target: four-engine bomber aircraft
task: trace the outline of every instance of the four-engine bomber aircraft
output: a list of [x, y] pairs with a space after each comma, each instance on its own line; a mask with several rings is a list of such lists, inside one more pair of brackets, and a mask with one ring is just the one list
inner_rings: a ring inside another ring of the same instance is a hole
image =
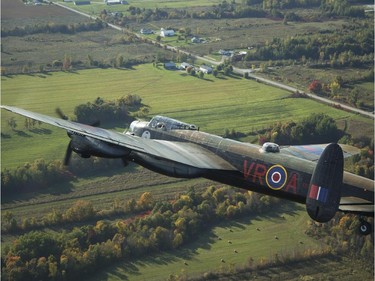
[[[334, 143], [326, 145], [313, 145], [280, 147], [274, 143], [266, 143], [262, 146], [235, 141], [199, 131], [197, 126], [161, 116], [154, 117], [150, 122], [142, 121], [134, 121], [127, 132], [120, 133], [74, 122], [48, 116], [9, 106], [1, 106], [3, 109], [65, 129], [70, 139], [64, 164], [68, 164], [72, 151], [86, 158], [92, 156], [111, 158], [120, 158], [125, 162], [132, 161], [156, 172], [174, 177], [191, 178], [202, 177], [233, 186], [305, 204], [308, 213], [312, 219], [318, 222], [327, 222], [333, 218], [337, 211], [356, 213], [362, 216], [374, 216], [374, 181], [343, 171], [344, 157], [352, 155], [355, 148]], [[360, 232], [368, 235], [371, 231], [371, 225], [361, 218]]]

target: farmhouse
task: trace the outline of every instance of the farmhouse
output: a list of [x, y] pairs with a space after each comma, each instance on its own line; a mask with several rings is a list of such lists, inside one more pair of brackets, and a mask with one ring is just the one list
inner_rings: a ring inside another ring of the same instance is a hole
[[153, 34], [155, 32], [153, 30], [145, 28], [142, 28], [140, 31], [141, 34], [145, 34], [145, 35], [149, 34]]
[[88, 1], [85, 0], [81, 1], [74, 1], [74, 5], [78, 5], [76, 6], [81, 5], [90, 5], [91, 3], [91, 1]]
[[203, 38], [197, 37], [193, 37], [191, 40], [192, 43], [204, 43], [207, 41]]
[[173, 36], [175, 35], [175, 31], [173, 30], [167, 30], [163, 28], [161, 28], [160, 36], [164, 37], [168, 37]]
[[201, 41], [201, 39], [196, 37], [193, 37], [191, 40], [192, 43], [200, 43]]
[[201, 65], [199, 69], [200, 71], [206, 74], [209, 74], [213, 72], [213, 71], [212, 67], [210, 67], [206, 65]]
[[220, 49], [219, 52], [219, 54], [226, 56], [231, 56], [235, 53], [233, 51]]
[[124, 0], [105, 0], [105, 2], [104, 0], [105, 4], [109, 5], [124, 4], [128, 4], [128, 2]]
[[188, 63], [184, 62], [180, 64], [180, 69], [182, 70], [186, 70], [188, 68], [193, 66]]
[[164, 63], [164, 68], [168, 70], [175, 70], [177, 68], [175, 63], [173, 62], [168, 62]]

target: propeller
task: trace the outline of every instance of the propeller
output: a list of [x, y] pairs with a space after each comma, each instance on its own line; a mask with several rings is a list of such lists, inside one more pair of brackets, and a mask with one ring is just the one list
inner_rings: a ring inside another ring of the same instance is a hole
[[[64, 162], [63, 162], [65, 166], [68, 166], [70, 161], [73, 150], [72, 147], [72, 141], [71, 139], [67, 147], [64, 159]], [[68, 116], [64, 114], [61, 108], [57, 107], [55, 110], [56, 114], [62, 119], [65, 120], [69, 120]], [[67, 133], [69, 137], [70, 139], [71, 137], [71, 132], [70, 134], [69, 131]]]
[[[67, 147], [64, 159], [64, 165], [67, 166], [69, 165], [71, 157], [73, 150], [73, 140], [70, 140], [70, 141]], [[58, 107], [57, 107], [55, 111], [58, 116], [62, 119], [65, 120], [69, 120], [68, 116], [64, 114], [62, 110]], [[100, 124], [100, 120], [98, 120], [88, 125], [95, 127], [98, 127]], [[72, 139], [72, 132], [70, 132], [68, 131], [67, 133], [70, 139], [71, 137]]]
[[56, 111], [56, 113], [60, 118], [64, 120], [68, 120], [69, 119], [67, 115], [66, 116], [60, 108], [56, 108], [55, 113]]
[[66, 153], [64, 159], [64, 165], [67, 166], [69, 165], [70, 159], [73, 151], [71, 145], [72, 145], [72, 141], [70, 141], [67, 147]]

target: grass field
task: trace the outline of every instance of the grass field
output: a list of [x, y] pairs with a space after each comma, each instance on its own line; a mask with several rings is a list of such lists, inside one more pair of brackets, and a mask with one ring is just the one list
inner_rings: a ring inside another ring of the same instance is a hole
[[190, 1], [182, 0], [163, 0], [159, 1], [147, 0], [133, 0], [127, 1], [130, 5], [107, 5], [102, 1], [91, 2], [91, 5], [86, 5], [76, 6], [72, 3], [67, 3], [62, 1], [58, 1], [62, 4], [75, 9], [79, 11], [84, 12], [89, 14], [98, 15], [101, 11], [105, 9], [111, 12], [119, 12], [128, 13], [129, 6], [135, 7], [143, 9], [153, 9], [157, 8], [161, 9], [168, 8], [166, 9], [178, 8], [176, 9], [183, 8], [200, 7], [216, 5], [222, 2], [219, 0], [188, 0]]
[[[131, 94], [136, 94], [140, 96], [144, 104], [150, 106], [150, 117], [157, 113], [198, 125], [204, 131], [217, 134], [223, 134], [225, 128], [232, 129], [242, 132], [248, 132], [268, 127], [277, 121], [301, 120], [313, 113], [325, 112], [337, 120], [355, 118], [352, 114], [323, 105], [308, 99], [286, 99], [288, 92], [261, 84], [251, 80], [227, 77], [220, 79], [208, 75], [202, 80], [179, 71], [168, 71], [148, 64], [138, 66], [130, 70], [100, 69], [32, 75], [21, 75], [9, 77], [2, 77], [2, 104], [11, 105], [54, 116], [56, 107], [60, 107], [67, 115], [72, 117], [75, 106], [95, 99], [99, 97], [110, 100]], [[24, 130], [24, 119], [8, 112], [2, 111], [2, 168], [13, 168], [21, 164], [41, 158], [50, 159], [62, 159], [68, 140], [64, 131], [45, 125], [32, 131]], [[7, 120], [13, 116], [17, 121], [16, 131], [11, 131], [7, 124]], [[371, 121], [358, 117], [364, 123], [370, 125]], [[225, 120], [219, 117], [225, 115]], [[122, 130], [128, 125], [124, 124]]]

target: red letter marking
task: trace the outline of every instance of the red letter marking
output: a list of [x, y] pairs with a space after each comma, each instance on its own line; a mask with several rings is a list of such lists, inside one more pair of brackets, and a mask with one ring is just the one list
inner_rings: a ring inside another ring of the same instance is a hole
[[263, 180], [266, 174], [267, 169], [265, 165], [253, 162], [248, 167], [248, 161], [246, 160], [244, 160], [244, 167], [243, 174], [246, 181], [249, 177], [252, 177], [251, 181], [255, 183], [258, 181], [261, 185], [265, 185], [264, 184]]
[[293, 173], [288, 182], [285, 189], [287, 192], [291, 192], [295, 194], [297, 193], [297, 174], [295, 173]]
[[257, 178], [259, 179], [259, 183], [264, 186], [263, 179], [265, 177], [267, 169], [265, 165], [261, 164], [257, 164], [255, 168], [255, 169], [253, 177], [253, 181], [255, 184]]
[[244, 160], [244, 178], [246, 179], [251, 175], [251, 171], [253, 168], [255, 163], [253, 162], [251, 163], [249, 168], [247, 168], [248, 161], [246, 160]]

